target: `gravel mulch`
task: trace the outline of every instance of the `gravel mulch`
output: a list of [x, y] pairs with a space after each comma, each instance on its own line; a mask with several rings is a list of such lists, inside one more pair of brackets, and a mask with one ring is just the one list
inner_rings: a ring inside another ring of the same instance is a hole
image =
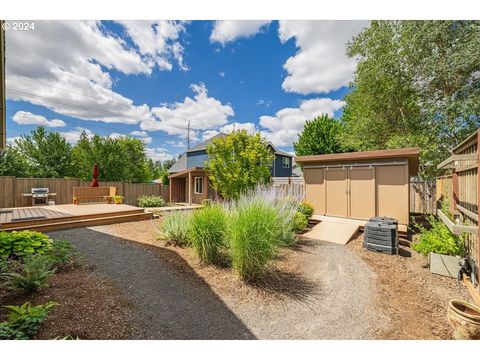
[[427, 267], [427, 259], [406, 246], [400, 245], [399, 256], [393, 256], [366, 250], [362, 247], [363, 233], [347, 245], [353, 252], [369, 265], [376, 274], [376, 305], [390, 318], [388, 327], [376, 336], [381, 339], [452, 339], [452, 332], [447, 320], [446, 314], [448, 301], [453, 298], [469, 300], [468, 292], [463, 284], [459, 288], [455, 279], [432, 274]]

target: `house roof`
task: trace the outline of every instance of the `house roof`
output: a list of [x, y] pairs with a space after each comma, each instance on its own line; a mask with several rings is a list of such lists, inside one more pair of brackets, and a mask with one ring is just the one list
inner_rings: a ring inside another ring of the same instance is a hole
[[221, 137], [226, 137], [227, 135], [228, 134], [220, 133], [206, 140], [187, 150], [187, 152], [193, 152], [197, 151], [206, 150], [208, 145], [212, 143], [214, 139]]
[[275, 153], [276, 154], [288, 157], [293, 158], [293, 155], [284, 151], [278, 149], [272, 142], [268, 142], [268, 146], [269, 144], [273, 149]]
[[172, 165], [168, 171], [170, 173], [176, 173], [185, 170], [187, 166], [187, 158], [186, 153], [183, 153], [179, 159]]
[[402, 148], [400, 149], [394, 149], [370, 151], [359, 152], [341, 153], [295, 157], [295, 162], [302, 164], [323, 163], [342, 162], [349, 161], [372, 160], [402, 158], [407, 158], [409, 162], [410, 175], [414, 175], [418, 172], [419, 156], [419, 148]]
[[177, 177], [181, 177], [188, 174], [188, 173], [195, 172], [204, 173], [205, 171], [205, 169], [200, 167], [193, 167], [191, 168], [185, 169], [176, 173], [169, 175], [169, 179], [175, 178]]

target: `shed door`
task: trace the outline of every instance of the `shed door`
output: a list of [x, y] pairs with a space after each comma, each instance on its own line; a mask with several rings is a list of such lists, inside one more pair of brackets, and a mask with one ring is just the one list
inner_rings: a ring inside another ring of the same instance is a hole
[[406, 165], [393, 165], [391, 166], [378, 166], [376, 170], [377, 204], [377, 215], [391, 217], [397, 219], [400, 224], [408, 224], [409, 209], [408, 198], [409, 189], [408, 188], [408, 169]]
[[350, 216], [348, 217], [359, 219], [369, 219], [375, 216], [376, 212], [375, 199], [375, 169], [367, 167], [354, 167], [350, 169]]
[[348, 217], [348, 182], [347, 169], [340, 169], [325, 169], [326, 185], [326, 214], [333, 216]]
[[311, 168], [304, 170], [305, 186], [305, 191], [306, 193], [305, 198], [311, 203], [314, 208], [314, 213], [320, 215], [325, 215], [325, 182], [324, 169]]

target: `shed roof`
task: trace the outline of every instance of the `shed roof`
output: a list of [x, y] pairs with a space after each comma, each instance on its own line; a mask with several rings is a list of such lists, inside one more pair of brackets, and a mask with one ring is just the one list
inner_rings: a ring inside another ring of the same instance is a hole
[[410, 175], [415, 175], [418, 173], [419, 155], [419, 148], [403, 148], [399, 149], [392, 149], [358, 152], [340, 153], [319, 155], [303, 156], [294, 157], [294, 161], [303, 165], [317, 163], [349, 162], [360, 161], [407, 158], [409, 161], [409, 171]]

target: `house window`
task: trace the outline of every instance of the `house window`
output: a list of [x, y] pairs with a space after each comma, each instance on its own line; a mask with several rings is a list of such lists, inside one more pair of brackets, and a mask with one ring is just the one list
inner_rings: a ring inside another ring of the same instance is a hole
[[282, 167], [285, 168], [290, 168], [290, 158], [288, 157], [282, 157]]
[[197, 194], [203, 194], [203, 177], [196, 177], [194, 178], [195, 184], [195, 189], [194, 193]]

